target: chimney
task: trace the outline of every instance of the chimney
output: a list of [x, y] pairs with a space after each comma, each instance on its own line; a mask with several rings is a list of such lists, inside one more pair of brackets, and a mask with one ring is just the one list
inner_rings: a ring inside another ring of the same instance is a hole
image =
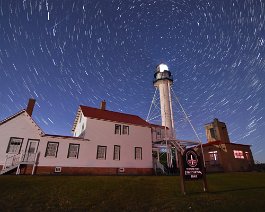
[[106, 101], [104, 99], [101, 103], [100, 108], [102, 110], [106, 110]]
[[31, 116], [32, 116], [33, 111], [35, 104], [36, 100], [31, 98], [30, 98], [28, 102], [27, 109], [26, 110], [30, 117]]

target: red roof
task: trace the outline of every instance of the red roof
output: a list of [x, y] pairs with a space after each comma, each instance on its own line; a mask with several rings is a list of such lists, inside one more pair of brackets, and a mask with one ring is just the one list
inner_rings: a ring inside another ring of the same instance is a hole
[[116, 112], [105, 110], [89, 107], [80, 105], [81, 110], [84, 116], [86, 117], [98, 119], [103, 120], [107, 120], [121, 123], [125, 123], [142, 126], [151, 127], [151, 125], [147, 122], [138, 116], [134, 115], [117, 112]]
[[203, 144], [202, 145], [203, 147], [217, 145], [225, 144], [232, 145], [238, 145], [245, 146], [249, 146], [251, 145], [242, 144], [232, 143], [228, 143], [223, 141], [217, 140], [219, 141], [214, 141]]
[[152, 127], [165, 129], [166, 127], [167, 129], [169, 128], [161, 125], [153, 124], [150, 123], [150, 124]]

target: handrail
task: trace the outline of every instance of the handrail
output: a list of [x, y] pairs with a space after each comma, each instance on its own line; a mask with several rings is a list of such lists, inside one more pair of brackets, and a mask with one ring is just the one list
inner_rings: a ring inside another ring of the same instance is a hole
[[154, 163], [154, 167], [155, 171], [157, 168], [162, 170], [163, 174], [167, 173], [165, 172], [165, 168], [163, 164], [162, 164], [157, 160], [156, 159], [152, 162]]
[[[7, 156], [6, 154], [6, 159], [8, 159], [18, 155], [20, 155], [20, 153], [16, 153], [18, 154]], [[10, 154], [10, 153], [9, 152], [9, 154]]]
[[14, 169], [17, 165], [19, 170], [19, 166], [21, 163], [28, 164], [32, 164], [36, 165], [37, 156], [38, 152], [34, 153], [25, 152], [21, 152], [14, 155], [6, 155], [6, 157], [1, 173], [13, 167]]
[[[15, 165], [14, 163], [14, 159], [18, 156], [20, 156], [20, 153], [17, 153], [17, 154], [9, 156], [6, 155], [6, 157], [4, 165], [2, 169], [2, 170], [6, 169], [8, 165], [12, 165], [10, 166]], [[19, 164], [19, 159], [18, 162]]]

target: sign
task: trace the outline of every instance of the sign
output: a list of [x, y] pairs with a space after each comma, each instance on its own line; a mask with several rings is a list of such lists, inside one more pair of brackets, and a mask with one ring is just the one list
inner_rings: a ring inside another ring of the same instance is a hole
[[183, 163], [184, 175], [184, 179], [189, 180], [194, 180], [201, 179], [203, 174], [202, 172], [201, 161], [199, 156], [198, 155], [194, 150], [190, 148], [185, 151], [182, 157], [183, 157]]

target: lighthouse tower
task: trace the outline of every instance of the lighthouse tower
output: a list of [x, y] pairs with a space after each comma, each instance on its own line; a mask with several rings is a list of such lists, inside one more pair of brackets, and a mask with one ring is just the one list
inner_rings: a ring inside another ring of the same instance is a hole
[[156, 88], [158, 88], [160, 96], [160, 105], [161, 111], [162, 125], [166, 127], [168, 129], [166, 134], [165, 137], [167, 140], [170, 139], [175, 139], [175, 135], [174, 124], [172, 108], [171, 89], [171, 87], [173, 83], [173, 78], [170, 71], [169, 70], [167, 65], [163, 64], [159, 64], [156, 68], [155, 72], [154, 77], [153, 83]]

